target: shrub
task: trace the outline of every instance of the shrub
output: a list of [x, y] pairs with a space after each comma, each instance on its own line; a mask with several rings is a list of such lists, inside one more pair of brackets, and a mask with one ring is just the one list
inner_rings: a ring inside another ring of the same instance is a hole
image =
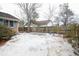
[[61, 27], [57, 26], [53, 26], [52, 32], [56, 33], [63, 34], [63, 31]]
[[72, 46], [77, 47], [79, 47], [79, 24], [71, 24], [69, 25], [68, 25], [67, 29], [71, 30], [69, 32], [68, 30], [65, 34], [66, 37], [71, 39], [68, 40], [71, 44], [72, 42]]
[[77, 29], [76, 24], [69, 24], [67, 27], [67, 31], [66, 31], [64, 36], [67, 38], [74, 38], [76, 35], [76, 27]]
[[53, 26], [52, 32], [57, 33], [59, 29], [58, 30], [57, 26]]
[[11, 37], [11, 36], [15, 35], [15, 31], [12, 30], [6, 26], [0, 24], [0, 41], [1, 39], [5, 39], [9, 40]]

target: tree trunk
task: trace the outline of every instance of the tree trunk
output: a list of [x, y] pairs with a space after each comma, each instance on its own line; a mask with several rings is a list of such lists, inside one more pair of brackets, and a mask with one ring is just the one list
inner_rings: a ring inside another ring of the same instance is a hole
[[30, 24], [28, 27], [28, 32], [30, 32]]
[[65, 19], [64, 26], [64, 30], [66, 34], [67, 29], [68, 17], [68, 15]]
[[28, 32], [30, 32], [31, 21], [29, 21], [28, 28]]

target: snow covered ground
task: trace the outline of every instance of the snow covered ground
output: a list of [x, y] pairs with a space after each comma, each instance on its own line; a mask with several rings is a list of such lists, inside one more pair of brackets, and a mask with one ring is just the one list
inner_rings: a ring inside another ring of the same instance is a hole
[[5, 46], [0, 47], [0, 55], [3, 56], [11, 56], [9, 55], [14, 56], [74, 56], [73, 49], [70, 44], [61, 37], [56, 36], [58, 35], [53, 36], [53, 34], [43, 33], [19, 33], [18, 35], [11, 37], [13, 38], [4, 45]]

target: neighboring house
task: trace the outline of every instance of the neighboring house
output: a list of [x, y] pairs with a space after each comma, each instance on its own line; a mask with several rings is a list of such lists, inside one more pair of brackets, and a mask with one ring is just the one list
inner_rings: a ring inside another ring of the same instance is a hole
[[[38, 29], [36, 28], [37, 31], [42, 32], [51, 32], [53, 24], [54, 23], [50, 20], [40, 20], [42, 21], [31, 20], [31, 22], [36, 25], [37, 25]], [[51, 23], [51, 25], [49, 27], [48, 24]]]
[[13, 30], [17, 32], [18, 32], [19, 23], [19, 19], [7, 13], [1, 12], [0, 13], [0, 24], [6, 25], [7, 26]]
[[[50, 20], [43, 20], [41, 21], [31, 20], [31, 25], [29, 31], [32, 32], [52, 32], [53, 26], [53, 22]], [[27, 25], [23, 27], [20, 27], [19, 30], [21, 32], [26, 31], [24, 32], [28, 32], [28, 22]], [[50, 22], [50, 26], [49, 24]]]

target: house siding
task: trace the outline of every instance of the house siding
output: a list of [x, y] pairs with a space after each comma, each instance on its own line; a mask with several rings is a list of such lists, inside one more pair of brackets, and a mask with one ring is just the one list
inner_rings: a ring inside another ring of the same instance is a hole
[[18, 32], [19, 22], [16, 22], [16, 27], [10, 27], [11, 29], [18, 33], [19, 31]]
[[0, 19], [0, 24], [3, 24], [3, 19]]
[[0, 24], [6, 25], [7, 26], [13, 30], [17, 32], [18, 32], [18, 30], [19, 24], [18, 26], [19, 22], [19, 19], [7, 13], [1, 12], [0, 13]]
[[[0, 19], [0, 24], [6, 25], [6, 26], [10, 28], [16, 32], [18, 32], [19, 22], [15, 21], [6, 20], [4, 19]], [[11, 21], [13, 24], [13, 26], [11, 26]]]

